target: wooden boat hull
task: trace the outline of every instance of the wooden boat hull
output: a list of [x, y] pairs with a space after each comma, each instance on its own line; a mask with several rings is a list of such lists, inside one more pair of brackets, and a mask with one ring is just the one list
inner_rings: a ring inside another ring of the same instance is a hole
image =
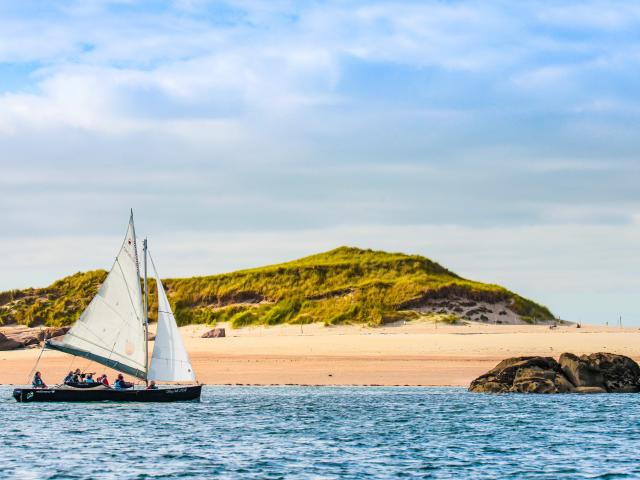
[[153, 390], [117, 390], [109, 388], [91, 389], [93, 388], [80, 389], [50, 388], [46, 389], [18, 388], [14, 389], [13, 396], [20, 403], [43, 402], [105, 402], [109, 401], [116, 402], [163, 402], [196, 401], [200, 400], [202, 385], [195, 386], [174, 386], [167, 388], [161, 388]]

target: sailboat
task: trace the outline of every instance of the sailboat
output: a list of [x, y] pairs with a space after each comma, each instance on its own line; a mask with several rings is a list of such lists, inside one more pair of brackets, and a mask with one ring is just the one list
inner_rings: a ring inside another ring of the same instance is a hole
[[[84, 358], [144, 381], [146, 385], [141, 388], [115, 389], [99, 384], [61, 385], [50, 388], [15, 388], [12, 396], [19, 402], [61, 402], [108, 401], [165, 402], [199, 400], [202, 386], [198, 384], [159, 275], [148, 250], [147, 239], [143, 241], [144, 282], [141, 289], [137, 244], [132, 211], [127, 233], [111, 269], [96, 295], [71, 328], [60, 340], [47, 340], [42, 348], [60, 351], [78, 357]], [[147, 258], [151, 260], [156, 279], [158, 298], [158, 325], [151, 362], [148, 353], [148, 297]], [[174, 382], [156, 389], [146, 389], [150, 382]]]

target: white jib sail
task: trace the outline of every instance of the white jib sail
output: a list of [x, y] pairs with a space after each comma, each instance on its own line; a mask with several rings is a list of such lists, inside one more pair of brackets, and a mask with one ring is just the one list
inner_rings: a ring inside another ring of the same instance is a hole
[[77, 321], [63, 338], [61, 342], [50, 341], [47, 346], [75, 355], [85, 357], [107, 366], [143, 379], [146, 377], [145, 356], [146, 349], [145, 326], [134, 223], [131, 216], [126, 236], [110, 272], [96, 295]]
[[177, 382], [195, 382], [195, 375], [165, 292], [159, 275], [152, 260], [157, 285], [158, 297], [158, 321], [155, 342], [148, 375], [149, 380]]

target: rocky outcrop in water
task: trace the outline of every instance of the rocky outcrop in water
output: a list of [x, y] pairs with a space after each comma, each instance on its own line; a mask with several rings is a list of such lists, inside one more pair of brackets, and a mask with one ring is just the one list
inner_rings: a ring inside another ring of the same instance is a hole
[[640, 366], [629, 357], [605, 353], [596, 353], [579, 357], [570, 353], [563, 353], [559, 359], [559, 363], [565, 376], [577, 387], [598, 387], [610, 392], [640, 392]]
[[640, 391], [640, 366], [629, 357], [607, 353], [597, 353], [579, 356], [569, 353], [563, 353], [558, 361], [550, 357], [517, 357], [504, 360], [490, 371], [472, 381], [468, 391], [483, 393], [623, 393]]

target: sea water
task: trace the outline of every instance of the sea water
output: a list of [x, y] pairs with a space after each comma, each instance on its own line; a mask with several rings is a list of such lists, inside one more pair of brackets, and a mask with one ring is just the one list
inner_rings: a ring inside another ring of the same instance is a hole
[[111, 403], [17, 404], [11, 397], [11, 389], [3, 386], [0, 390], [0, 478], [132, 478], [320, 478], [466, 478], [475, 479], [508, 478], [554, 479], [563, 478], [640, 478], [640, 394], [595, 395], [489, 395], [468, 393], [460, 388], [308, 387], [204, 387], [201, 402], [164, 404], [115, 404]]

